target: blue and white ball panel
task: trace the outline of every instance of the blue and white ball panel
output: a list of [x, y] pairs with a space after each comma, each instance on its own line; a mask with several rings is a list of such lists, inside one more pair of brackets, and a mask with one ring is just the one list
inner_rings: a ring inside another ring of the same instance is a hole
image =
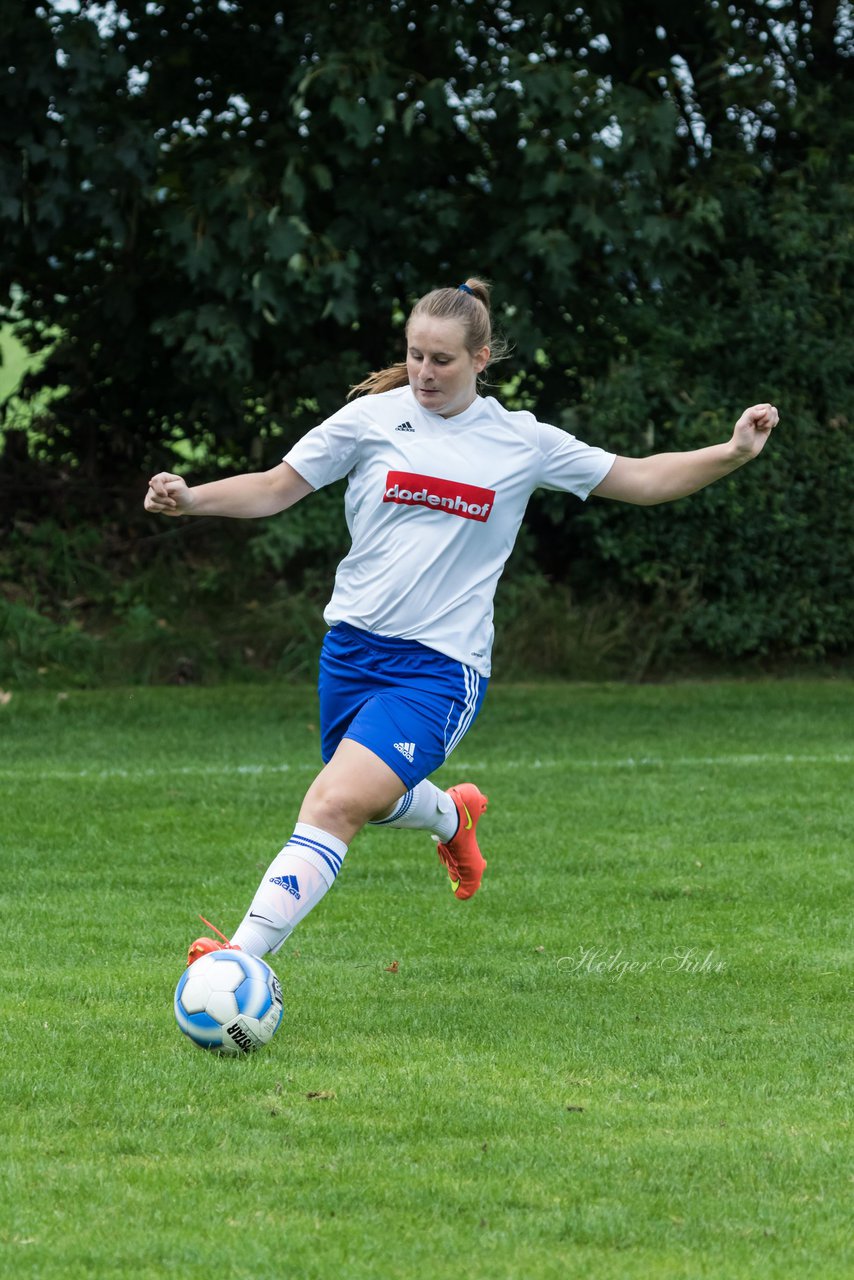
[[283, 1010], [281, 991], [277, 978], [265, 961], [247, 954], [231, 951], [212, 952], [199, 959], [183, 973], [177, 985], [174, 1002], [176, 1020], [181, 1031], [200, 1047], [230, 1054], [250, 1051], [267, 1043], [279, 1027]]

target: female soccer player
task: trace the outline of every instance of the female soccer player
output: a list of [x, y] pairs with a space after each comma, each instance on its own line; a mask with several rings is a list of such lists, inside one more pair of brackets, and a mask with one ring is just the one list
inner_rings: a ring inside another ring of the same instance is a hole
[[307, 433], [274, 468], [191, 487], [179, 476], [164, 471], [151, 478], [145, 509], [168, 516], [207, 515], [247, 518], [277, 515], [322, 486], [347, 476], [345, 511], [353, 545], [337, 569], [333, 594], [324, 615], [329, 628], [321, 649], [319, 682], [322, 768], [304, 797], [294, 832], [271, 864], [230, 944], [202, 937], [190, 946], [188, 962], [229, 944], [260, 956], [275, 951], [333, 884], [352, 839], [366, 823], [431, 831], [457, 899], [468, 899], [479, 889], [485, 865], [475, 833], [488, 799], [469, 781], [442, 791], [428, 779], [468, 731], [480, 709], [490, 674], [494, 591], [533, 490], [541, 487], [647, 505], [683, 498], [735, 470], [760, 453], [779, 417], [771, 404], [757, 404], [740, 415], [728, 442], [692, 451], [635, 458], [614, 455], [478, 393], [478, 378], [499, 354], [492, 339], [489, 288], [471, 278], [463, 285], [431, 291], [416, 303], [406, 325], [406, 361], [371, 375], [350, 393], [359, 396]]

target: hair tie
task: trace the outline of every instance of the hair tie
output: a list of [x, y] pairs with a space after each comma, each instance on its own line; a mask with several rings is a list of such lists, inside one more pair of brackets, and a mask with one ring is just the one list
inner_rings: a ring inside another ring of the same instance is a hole
[[458, 286], [458, 291], [461, 291], [474, 297], [475, 296], [474, 292], [467, 284], [463, 283]]

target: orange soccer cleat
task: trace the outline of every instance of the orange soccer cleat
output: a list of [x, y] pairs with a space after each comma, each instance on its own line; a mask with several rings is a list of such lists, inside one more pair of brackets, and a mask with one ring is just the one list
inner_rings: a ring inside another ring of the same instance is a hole
[[448, 842], [438, 844], [438, 857], [447, 869], [453, 892], [458, 899], [467, 899], [473, 896], [480, 886], [483, 874], [487, 864], [481, 853], [476, 840], [476, 825], [487, 809], [487, 799], [473, 783], [463, 783], [449, 789], [448, 793], [454, 802], [459, 820], [457, 832]]
[[191, 965], [203, 955], [216, 951], [227, 949], [241, 950], [240, 948], [233, 946], [221, 931], [204, 918], [200, 917], [204, 924], [218, 934], [221, 941], [205, 936], [196, 939], [190, 946], [188, 952], [187, 967]]

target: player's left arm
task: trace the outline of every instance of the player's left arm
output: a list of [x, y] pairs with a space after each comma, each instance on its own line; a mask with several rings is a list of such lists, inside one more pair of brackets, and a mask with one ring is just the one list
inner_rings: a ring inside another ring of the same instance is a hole
[[757, 456], [762, 450], [779, 418], [777, 409], [771, 404], [759, 404], [745, 410], [736, 422], [730, 442], [690, 451], [656, 454], [641, 458], [617, 456], [608, 474], [591, 493], [597, 496], [639, 505], [653, 505], [685, 497], [729, 474]]

